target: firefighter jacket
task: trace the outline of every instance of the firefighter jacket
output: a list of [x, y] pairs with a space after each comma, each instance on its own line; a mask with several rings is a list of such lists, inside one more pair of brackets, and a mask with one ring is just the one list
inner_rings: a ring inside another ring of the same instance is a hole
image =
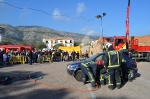
[[89, 69], [94, 73], [92, 74], [96, 75], [97, 66], [96, 62], [92, 61], [85, 61], [81, 63], [85, 68]]
[[121, 67], [120, 66], [122, 62], [122, 59], [120, 54], [119, 51], [114, 50], [110, 50], [106, 52], [104, 58], [104, 65], [106, 69], [109, 69]]
[[[96, 62], [92, 61], [85, 61], [80, 64], [84, 65], [87, 69], [88, 68], [92, 67], [97, 66]], [[88, 66], [89, 65], [91, 66]]]

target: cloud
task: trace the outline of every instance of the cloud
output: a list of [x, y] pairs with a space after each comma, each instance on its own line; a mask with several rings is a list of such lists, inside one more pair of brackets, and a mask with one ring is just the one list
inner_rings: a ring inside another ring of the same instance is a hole
[[97, 33], [93, 28], [86, 26], [81, 29], [81, 33], [88, 35], [96, 35]]
[[53, 18], [56, 20], [70, 20], [70, 18], [66, 16], [63, 16], [57, 7], [55, 10], [54, 8], [53, 14]]
[[86, 43], [87, 42], [92, 40], [88, 37], [90, 36], [93, 36], [99, 34], [96, 32], [95, 31], [93, 28], [86, 26], [81, 29], [81, 33], [82, 33], [86, 35], [81, 41], [82, 43]]
[[85, 10], [85, 6], [84, 3], [78, 3], [77, 8], [77, 15], [79, 15]]
[[31, 14], [31, 10], [30, 12], [27, 8], [23, 8], [23, 9], [19, 16], [20, 19], [23, 20], [28, 16]]

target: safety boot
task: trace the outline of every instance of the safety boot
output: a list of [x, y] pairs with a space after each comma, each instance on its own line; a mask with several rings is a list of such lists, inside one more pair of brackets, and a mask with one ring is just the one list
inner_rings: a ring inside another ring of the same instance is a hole
[[112, 90], [115, 88], [112, 86], [108, 86], [109, 89]]
[[117, 89], [120, 89], [122, 87], [119, 85], [117, 85]]

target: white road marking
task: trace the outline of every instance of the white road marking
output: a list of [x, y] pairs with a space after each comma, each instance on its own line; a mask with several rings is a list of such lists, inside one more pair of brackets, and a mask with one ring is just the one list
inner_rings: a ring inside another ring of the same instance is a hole
[[[92, 98], [92, 99], [96, 99], [95, 94], [92, 92], [90, 92], [90, 94]], [[88, 90], [92, 90], [90, 86], [87, 84]]]

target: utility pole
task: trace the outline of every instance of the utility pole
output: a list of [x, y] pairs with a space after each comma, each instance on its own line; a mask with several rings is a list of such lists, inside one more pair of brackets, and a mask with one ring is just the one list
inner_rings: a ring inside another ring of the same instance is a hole
[[101, 29], [102, 41], [102, 50], [104, 53], [104, 41], [103, 32], [102, 21], [102, 17], [106, 16], [106, 13], [103, 13], [103, 15], [97, 15], [96, 18], [99, 19], [100, 17], [101, 21], [100, 24], [101, 22]]

